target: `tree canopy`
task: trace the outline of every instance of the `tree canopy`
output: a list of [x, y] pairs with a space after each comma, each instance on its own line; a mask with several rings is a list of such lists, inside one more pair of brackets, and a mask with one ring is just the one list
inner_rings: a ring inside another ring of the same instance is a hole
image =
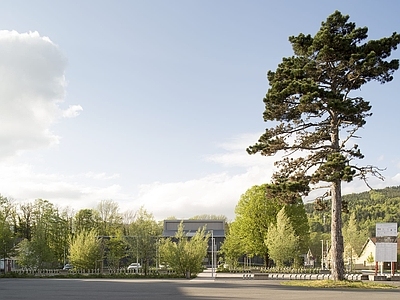
[[278, 213], [276, 219], [276, 224], [271, 224], [266, 236], [265, 244], [267, 245], [271, 259], [273, 259], [277, 267], [284, 267], [287, 262], [291, 263], [292, 261], [297, 266], [299, 266], [299, 257], [301, 253], [300, 250], [300, 241], [299, 236], [296, 235], [291, 223], [290, 222], [290, 218], [286, 214], [284, 206]]
[[287, 216], [290, 217], [290, 222], [295, 236], [300, 237], [299, 251], [306, 251], [309, 239], [308, 237], [309, 229], [307, 217], [301, 197], [297, 193], [297, 199], [292, 192], [290, 203], [284, 203], [281, 199], [288, 195], [287, 193], [280, 194], [272, 184], [264, 184], [259, 186], [254, 186], [248, 189], [241, 197], [236, 207], [235, 212], [236, 216], [234, 222], [230, 225], [229, 232], [223, 245], [223, 251], [225, 255], [228, 255], [228, 259], [232, 260], [240, 254], [245, 254], [249, 256], [262, 256], [266, 265], [269, 259], [269, 249], [265, 242], [271, 224], [276, 224], [278, 212], [283, 208]]
[[356, 27], [355, 23], [349, 21], [349, 16], [336, 11], [321, 24], [320, 30], [313, 36], [302, 34], [288, 37], [294, 52], [293, 56], [284, 58], [275, 71], [268, 71], [269, 89], [264, 99], [265, 109], [263, 116], [265, 121], [270, 125], [255, 144], [246, 150], [251, 154], [273, 155], [279, 151], [296, 153], [296, 156], [290, 155], [277, 162], [278, 170], [273, 177], [274, 183], [279, 184], [283, 190], [297, 191], [307, 194], [312, 184], [330, 183], [331, 213], [332, 275], [335, 280], [344, 280], [343, 245], [341, 214], [342, 206], [341, 181], [351, 182], [356, 176], [366, 180], [368, 175], [381, 176], [378, 169], [372, 166], [358, 166], [356, 160], [364, 158], [358, 146], [351, 140], [356, 138], [355, 132], [366, 124], [366, 118], [372, 115], [370, 102], [353, 93], [370, 80], [384, 83], [392, 81], [394, 71], [400, 67], [397, 59], [387, 60], [400, 42], [400, 34], [394, 33], [390, 36], [376, 40], [367, 40], [368, 27]]
[[179, 274], [188, 277], [194, 274], [198, 274], [203, 268], [202, 264], [203, 260], [207, 253], [208, 242], [210, 234], [206, 232], [205, 227], [198, 229], [194, 235], [190, 239], [184, 231], [184, 224], [181, 222], [176, 233], [174, 238], [169, 238], [162, 240], [160, 245], [161, 259]]

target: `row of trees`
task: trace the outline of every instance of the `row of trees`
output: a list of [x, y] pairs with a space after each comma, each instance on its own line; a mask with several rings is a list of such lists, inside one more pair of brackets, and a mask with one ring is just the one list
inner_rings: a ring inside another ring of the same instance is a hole
[[146, 266], [151, 258], [155, 257], [154, 238], [160, 236], [162, 231], [162, 224], [154, 220], [153, 215], [142, 208], [136, 212], [120, 213], [117, 203], [111, 200], [102, 200], [95, 209], [83, 209], [75, 213], [70, 209], [62, 209], [55, 207], [49, 200], [38, 199], [31, 203], [17, 204], [5, 197], [0, 196], [1, 205], [0, 216], [0, 240], [2, 257], [17, 257], [19, 266], [34, 268], [58, 268], [67, 262], [73, 261], [77, 267], [88, 268], [100, 267], [104, 257], [108, 267], [119, 267], [123, 258], [140, 259]]
[[[150, 265], [161, 264], [168, 265], [183, 276], [192, 275], [200, 271], [204, 257], [206, 256], [209, 236], [205, 233], [205, 229], [199, 229], [190, 240], [185, 235], [181, 225], [176, 237], [167, 239], [161, 238], [163, 223], [155, 220], [152, 214], [142, 208], [135, 212], [131, 211], [121, 213], [116, 202], [109, 200], [102, 200], [95, 209], [83, 209], [75, 213], [69, 209], [59, 209], [47, 200], [37, 199], [32, 203], [18, 204], [5, 197], [0, 196], [0, 239], [2, 258], [16, 257], [19, 266], [29, 268], [60, 268], [67, 262], [79, 269], [94, 269], [106, 267], [113, 269], [124, 267], [133, 261], [141, 263], [146, 274], [149, 269]], [[206, 218], [206, 216], [197, 216], [193, 218]]]
[[[289, 266], [300, 266], [302, 256], [311, 252], [314, 259], [318, 259], [318, 265], [322, 260], [322, 250], [325, 256], [328, 248], [330, 248], [331, 232], [330, 222], [331, 218], [330, 207], [331, 203], [327, 201], [325, 210], [320, 210], [319, 206], [314, 203], [303, 204], [299, 195], [295, 199], [294, 195], [285, 194], [286, 199], [292, 197], [291, 203], [282, 200], [282, 196], [273, 184], [266, 184], [259, 186], [254, 186], [246, 191], [241, 197], [235, 209], [236, 217], [234, 221], [229, 224], [229, 230], [225, 241], [222, 247], [222, 252], [228, 264], [234, 267], [246, 257], [263, 257], [266, 265], [273, 263], [278, 267]], [[342, 216], [342, 231], [344, 243], [343, 258], [348, 268], [352, 268], [352, 263], [359, 255], [368, 238], [375, 236], [375, 223], [390, 222], [398, 223], [400, 216], [400, 187], [391, 187], [381, 190], [374, 190], [357, 194], [344, 195], [343, 200], [348, 204], [348, 208]]]
[[[150, 265], [167, 264], [175, 269], [180, 275], [194, 274], [200, 270], [202, 261], [207, 253], [208, 236], [202, 228], [190, 241], [185, 235], [181, 226], [175, 238], [161, 239], [162, 223], [154, 220], [153, 215], [142, 208], [135, 212], [120, 213], [116, 202], [103, 199], [95, 209], [83, 209], [74, 214], [71, 210], [57, 208], [48, 201], [39, 199], [32, 203], [17, 204], [4, 197], [0, 197], [1, 202], [0, 219], [0, 241], [2, 257], [17, 257], [20, 266], [32, 268], [58, 268], [68, 261], [78, 268], [87, 269], [101, 268], [104, 263], [110, 268], [120, 268], [134, 261], [141, 261], [146, 273]], [[253, 186], [242, 195], [236, 207], [236, 219], [226, 226], [227, 235], [219, 255], [232, 267], [237, 266], [242, 257], [263, 257], [266, 264], [272, 260], [277, 266], [297, 265], [301, 263], [300, 254], [306, 254], [309, 248], [316, 257], [321, 253], [321, 241], [328, 241], [330, 237], [329, 221], [331, 217], [329, 210], [324, 211], [316, 210], [313, 204], [303, 204], [299, 195], [287, 193], [285, 197], [291, 197], [291, 203], [282, 202], [280, 193], [272, 183], [259, 186]], [[343, 196], [348, 203], [350, 214], [343, 214], [344, 258], [348, 262], [359, 253], [367, 238], [374, 235], [369, 228], [377, 222], [397, 222], [400, 209], [400, 187]], [[397, 211], [394, 215], [388, 214], [380, 219], [370, 207], [379, 206], [383, 212]], [[227, 219], [224, 216], [202, 215], [192, 219]]]

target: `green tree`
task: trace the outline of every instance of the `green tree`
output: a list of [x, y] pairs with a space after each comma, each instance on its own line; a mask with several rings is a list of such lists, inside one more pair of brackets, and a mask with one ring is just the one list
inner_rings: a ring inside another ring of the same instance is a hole
[[295, 54], [282, 60], [275, 72], [269, 71], [268, 76], [270, 87], [264, 99], [265, 109], [263, 116], [266, 122], [272, 121], [271, 125], [259, 139], [257, 143], [246, 150], [251, 154], [259, 152], [263, 155], [273, 155], [279, 151], [300, 154], [295, 157], [286, 156], [277, 163], [279, 169], [273, 177], [273, 181], [287, 189], [308, 193], [311, 184], [330, 183], [331, 207], [331, 230], [332, 278], [336, 280], [344, 280], [343, 244], [341, 214], [342, 205], [341, 188], [342, 181], [350, 181], [357, 176], [365, 180], [369, 174], [380, 176], [379, 169], [370, 166], [362, 167], [355, 164], [354, 160], [363, 158], [361, 151], [355, 143], [349, 143], [359, 128], [365, 125], [365, 119], [370, 116], [371, 104], [359, 96], [353, 95], [353, 91], [359, 90], [363, 84], [373, 80], [383, 83], [393, 80], [392, 74], [399, 68], [399, 60], [387, 60], [400, 41], [400, 35], [394, 32], [390, 37], [364, 42], [367, 38], [368, 27], [358, 28], [353, 22], [349, 22], [349, 17], [336, 11], [323, 22], [320, 29], [314, 36], [301, 34], [289, 38]]
[[15, 207], [11, 200], [6, 197], [0, 196], [0, 255], [0, 259], [9, 258], [14, 254], [14, 247], [15, 237], [14, 233], [12, 229], [13, 219], [14, 214], [15, 216]]
[[16, 217], [14, 224], [17, 236], [23, 239], [28, 239], [26, 240], [30, 241], [32, 237], [32, 226], [33, 228], [32, 218], [33, 204], [31, 203], [27, 203], [25, 204], [20, 204], [19, 206], [19, 210]]
[[269, 254], [270, 256], [278, 267], [282, 267], [288, 264], [293, 264], [299, 266], [300, 246], [299, 236], [296, 236], [295, 232], [288, 217], [287, 216], [285, 210], [285, 206], [277, 213], [277, 219], [276, 224], [271, 224], [267, 233], [265, 242], [269, 250]]
[[93, 269], [98, 267], [98, 263], [101, 259], [101, 240], [98, 236], [98, 232], [94, 229], [89, 230], [83, 230], [73, 237], [70, 242], [70, 254], [69, 259], [75, 268], [86, 269]]
[[223, 215], [216, 215], [208, 214], [204, 214], [202, 215], [197, 215], [189, 218], [189, 220], [222, 220], [226, 222], [227, 222], [227, 217]]
[[142, 262], [145, 274], [147, 274], [149, 267], [151, 262], [156, 259], [157, 246], [157, 242], [160, 237], [162, 232], [162, 228], [154, 218], [153, 214], [152, 214], [145, 210], [142, 206], [137, 212], [133, 223], [131, 223], [129, 231], [133, 236], [127, 237], [127, 241], [130, 246], [132, 256], [137, 258], [135, 260]]
[[207, 254], [208, 242], [210, 235], [206, 233], [205, 228], [198, 229], [191, 239], [185, 233], [183, 223], [181, 223], [174, 238], [168, 238], [164, 240], [161, 240], [160, 249], [162, 260], [166, 263], [179, 274], [181, 274], [186, 277], [190, 277], [201, 272], [202, 270], [202, 263]]
[[[269, 226], [276, 223], [276, 217], [279, 211], [285, 206], [286, 212], [290, 218], [296, 235], [301, 237], [300, 250], [305, 253], [308, 249], [308, 245], [309, 237], [308, 238], [309, 229], [308, 222], [303, 203], [301, 197], [296, 193], [291, 193], [278, 190], [274, 184], [266, 184], [259, 186], [254, 186], [247, 190], [241, 197], [235, 210], [236, 215], [233, 228], [229, 233], [227, 237], [228, 242], [224, 247], [226, 251], [230, 251], [237, 252], [233, 249], [229, 250], [229, 246], [236, 247], [230, 240], [232, 234], [235, 241], [238, 237], [240, 244], [239, 249], [249, 256], [263, 256], [266, 265], [268, 262], [268, 248], [265, 241]], [[291, 198], [290, 204], [283, 203], [282, 198]]]
[[87, 231], [91, 229], [95, 229], [99, 230], [100, 228], [100, 218], [99, 213], [97, 210], [91, 209], [81, 209], [75, 214], [73, 222], [74, 233], [78, 233], [83, 230]]
[[44, 268], [50, 268], [59, 266], [62, 262], [57, 260], [62, 259], [63, 247], [57, 249], [57, 240], [59, 237], [59, 231], [58, 224], [59, 220], [58, 216], [58, 212], [54, 205], [47, 200], [40, 199], [36, 199], [33, 204], [31, 213], [32, 217], [32, 224], [30, 246], [33, 253], [36, 258], [36, 266], [41, 269]]
[[109, 267], [114, 269], [118, 269], [120, 266], [120, 260], [126, 256], [126, 249], [127, 245], [126, 241], [123, 237], [123, 236], [120, 235], [118, 236], [109, 237], [111, 238], [105, 242], [107, 250], [106, 255], [107, 262]]
[[[268, 249], [264, 241], [270, 224], [275, 222], [276, 215], [282, 206], [278, 201], [273, 201], [276, 199], [267, 199], [266, 194], [266, 184], [259, 186], [254, 186], [247, 190], [241, 197], [235, 209], [235, 225], [233, 229], [233, 234], [240, 238], [241, 245], [240, 248], [245, 252], [242, 254], [246, 254], [250, 256], [259, 256], [263, 257], [266, 264], [268, 261]], [[230, 239], [229, 234], [228, 239]]]
[[220, 251], [224, 258], [230, 269], [237, 269], [238, 265], [239, 258], [246, 252], [242, 249], [243, 245], [239, 234], [238, 233], [239, 231], [237, 227], [238, 223], [234, 221], [228, 226], [228, 230], [226, 233], [226, 237], [221, 247]]
[[112, 200], [103, 200], [97, 205], [97, 210], [100, 220], [100, 226], [99, 231], [100, 235], [107, 236], [113, 236], [118, 234], [118, 232], [122, 231], [123, 226], [122, 225], [122, 216], [119, 212], [119, 208], [118, 204]]
[[18, 245], [17, 257], [18, 263], [19, 266], [27, 268], [36, 268], [37, 266], [37, 260], [31, 246], [31, 242], [27, 239], [23, 239]]
[[367, 242], [368, 236], [366, 231], [360, 229], [357, 223], [356, 217], [354, 211], [350, 216], [348, 223], [344, 225], [343, 229], [344, 245], [344, 258], [348, 260], [350, 268], [352, 271], [353, 261], [361, 252], [363, 245]]

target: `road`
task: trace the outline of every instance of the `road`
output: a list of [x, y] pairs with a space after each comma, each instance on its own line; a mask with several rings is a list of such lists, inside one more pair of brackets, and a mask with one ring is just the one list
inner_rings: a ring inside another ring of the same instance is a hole
[[316, 289], [282, 286], [279, 280], [268, 280], [252, 281], [233, 279], [223, 279], [213, 280], [209, 279], [183, 280], [128, 279], [124, 280], [116, 279], [7, 279], [0, 279], [0, 299], [9, 300], [13, 299], [80, 300], [94, 300], [105, 299], [116, 300], [129, 299], [152, 300], [158, 299], [169, 300], [191, 299], [195, 300], [252, 299], [283, 299], [287, 300], [294, 299], [314, 299], [335, 300], [344, 299], [359, 300], [372, 299], [377, 300], [400, 299], [400, 289], [382, 290], [338, 289]]

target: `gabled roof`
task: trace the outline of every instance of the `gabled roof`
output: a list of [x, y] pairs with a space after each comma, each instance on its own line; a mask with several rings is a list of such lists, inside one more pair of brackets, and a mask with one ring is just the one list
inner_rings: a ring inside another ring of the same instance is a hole
[[[371, 242], [375, 245], [376, 245], [376, 239], [377, 241], [376, 237], [370, 237], [372, 238], [368, 238], [368, 239], [363, 246], [361, 251], [360, 256], [364, 251], [364, 250], [370, 241]], [[397, 252], [400, 253], [400, 240], [398, 237], [397, 240]]]

